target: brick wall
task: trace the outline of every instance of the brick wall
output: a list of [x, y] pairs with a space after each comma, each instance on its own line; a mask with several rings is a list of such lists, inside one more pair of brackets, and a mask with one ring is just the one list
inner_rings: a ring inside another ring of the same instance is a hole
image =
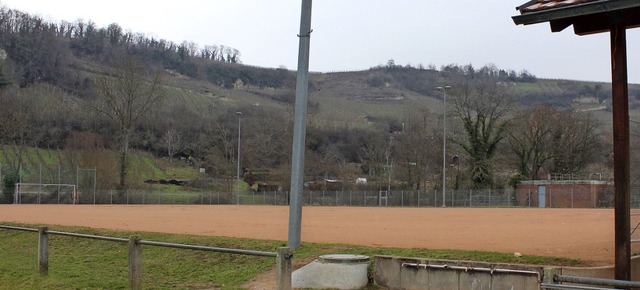
[[538, 194], [539, 186], [545, 186], [545, 207], [556, 208], [586, 208], [607, 207], [612, 206], [613, 189], [613, 185], [604, 182], [584, 181], [534, 181], [519, 184], [516, 190], [516, 204], [520, 206], [531, 207], [538, 207], [539, 196]]

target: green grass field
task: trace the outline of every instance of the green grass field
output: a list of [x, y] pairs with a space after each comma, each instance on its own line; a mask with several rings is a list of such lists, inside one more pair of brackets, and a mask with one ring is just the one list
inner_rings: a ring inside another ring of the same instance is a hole
[[[49, 242], [49, 276], [39, 276], [37, 268], [37, 233], [0, 229], [0, 283], [2, 289], [119, 289], [128, 288], [128, 245], [120, 243], [52, 235]], [[237, 289], [253, 278], [275, 266], [275, 259], [251, 256], [143, 246], [142, 259], [144, 289], [208, 289], [212, 288]], [[514, 257], [512, 253], [502, 253], [467, 251], [437, 251], [426, 249], [377, 248], [337, 244], [318, 244], [304, 243], [294, 254], [294, 260], [299, 259], [308, 260], [324, 254], [358, 254], [371, 256], [386, 255], [440, 259], [473, 260], [492, 262], [510, 262], [530, 264], [585, 266], [585, 262], [570, 259], [533, 256]], [[272, 251], [287, 244], [283, 241], [272, 241], [217, 237], [210, 237], [155, 233], [114, 231], [75, 227], [51, 227], [52, 230], [125, 238], [138, 234], [143, 240], [148, 240], [218, 247]], [[17, 225], [35, 228], [33, 225]]]

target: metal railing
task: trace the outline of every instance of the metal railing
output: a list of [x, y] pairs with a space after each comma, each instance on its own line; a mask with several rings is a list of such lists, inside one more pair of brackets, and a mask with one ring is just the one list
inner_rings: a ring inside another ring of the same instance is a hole
[[38, 270], [41, 275], [48, 275], [49, 265], [49, 235], [58, 235], [123, 243], [129, 244], [129, 279], [130, 289], [142, 289], [142, 255], [141, 246], [144, 245], [183, 249], [235, 254], [268, 257], [275, 257], [277, 270], [277, 289], [291, 289], [291, 268], [292, 251], [287, 247], [281, 247], [275, 252], [213, 247], [206, 246], [182, 244], [143, 240], [138, 236], [132, 236], [129, 238], [123, 238], [66, 232], [49, 230], [48, 227], [30, 228], [5, 225], [0, 225], [0, 229], [14, 230], [32, 232], [38, 232]]
[[508, 274], [531, 275], [536, 276], [536, 278], [539, 283], [542, 282], [542, 277], [541, 273], [537, 271], [523, 270], [506, 269], [489, 267], [476, 267], [462, 266], [443, 264], [435, 264], [413, 263], [405, 263], [407, 262], [401, 264], [402, 267], [419, 268], [429, 269], [427, 268], [436, 269], [448, 269], [467, 272], [484, 272], [492, 274]]
[[[608, 290], [613, 289], [610, 287], [619, 287], [623, 289], [636, 288], [640, 288], [640, 282], [636, 281], [629, 281], [609, 279], [582, 277], [572, 276], [554, 275], [553, 279], [553, 283], [542, 283], [541, 288], [544, 289], [568, 289], [591, 290]], [[573, 283], [570, 285], [566, 285], [561, 283]], [[584, 284], [582, 285], [574, 285], [576, 284]], [[620, 288], [612, 288], [616, 290]], [[582, 286], [587, 285], [589, 286]]]

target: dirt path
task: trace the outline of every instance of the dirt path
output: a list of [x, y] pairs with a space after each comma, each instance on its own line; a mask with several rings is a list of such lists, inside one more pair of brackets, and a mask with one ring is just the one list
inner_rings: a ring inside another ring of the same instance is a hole
[[[491, 251], [576, 258], [602, 265], [614, 263], [614, 218], [612, 209], [544, 209], [482, 208], [372, 208], [350, 207], [303, 207], [302, 242], [342, 243], [371, 246]], [[59, 225], [214, 236], [240, 237], [287, 241], [289, 208], [282, 206], [202, 206], [132, 205], [126, 206], [104, 205], [0, 205], [0, 221], [38, 224]]]

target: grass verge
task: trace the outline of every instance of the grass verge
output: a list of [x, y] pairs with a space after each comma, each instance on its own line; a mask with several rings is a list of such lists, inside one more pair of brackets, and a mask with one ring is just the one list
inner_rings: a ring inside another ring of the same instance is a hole
[[[37, 269], [37, 233], [0, 229], [0, 283], [3, 289], [121, 289], [128, 288], [128, 249], [127, 244], [54, 235], [50, 236], [49, 247], [49, 276], [39, 276]], [[275, 259], [250, 256], [176, 249], [148, 246], [143, 246], [143, 281], [145, 289], [237, 289], [257, 275], [266, 271], [275, 266]], [[295, 253], [294, 259], [304, 259], [330, 253], [359, 254], [372, 256], [381, 255], [494, 262], [508, 262], [530, 264], [586, 266], [584, 261], [562, 258], [534, 256], [515, 257], [511, 254], [488, 252], [418, 249], [379, 248], [337, 244], [319, 244], [305, 243]], [[51, 227], [52, 230], [125, 238], [134, 235], [139, 235], [142, 239], [166, 242], [267, 251], [274, 251], [279, 247], [285, 246], [287, 242], [234, 238], [197, 236], [144, 232], [128, 232], [76, 227]], [[38, 226], [12, 224], [13, 225], [34, 228]]]

